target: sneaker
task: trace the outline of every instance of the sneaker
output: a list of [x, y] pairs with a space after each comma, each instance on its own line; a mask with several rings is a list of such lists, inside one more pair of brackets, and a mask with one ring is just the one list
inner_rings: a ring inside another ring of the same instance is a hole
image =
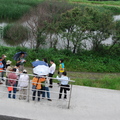
[[54, 86], [49, 86], [51, 88]]
[[1, 81], [0, 84], [3, 84]]
[[68, 98], [63, 98], [66, 99]]
[[48, 99], [48, 101], [53, 101], [50, 99]]

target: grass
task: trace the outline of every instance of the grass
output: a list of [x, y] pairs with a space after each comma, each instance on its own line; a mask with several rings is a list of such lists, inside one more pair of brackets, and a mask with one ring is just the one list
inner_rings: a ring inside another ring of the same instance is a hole
[[16, 20], [20, 18], [24, 14], [28, 11], [30, 10], [30, 8], [35, 6], [39, 3], [40, 3], [41, 0], [0, 0], [0, 19], [5, 20]]
[[[42, 1], [45, 1], [43, 0], [0, 0], [0, 21], [5, 21], [9, 22], [13, 21], [12, 22], [17, 20], [21, 18], [22, 16], [32, 8], [36, 6]], [[100, 6], [101, 4], [104, 8], [104, 6], [117, 7], [117, 6], [120, 7], [120, 2], [118, 1], [96, 1], [80, 0], [68, 0], [69, 2], [76, 3], [81, 3], [82, 6], [84, 3], [85, 7], [87, 5]], [[107, 8], [113, 10], [117, 8]], [[120, 14], [120, 10], [116, 10], [119, 11]]]
[[[75, 81], [75, 82], [71, 84], [75, 85], [86, 86], [99, 88], [103, 88], [116, 90], [120, 90], [120, 73], [99, 73], [83, 72], [75, 72], [67, 71], [68, 75], [69, 78], [70, 76], [70, 79]], [[32, 67], [26, 67], [27, 70], [29, 74], [32, 74]], [[54, 75], [55, 78], [57, 75], [57, 70]], [[53, 81], [56, 83], [59, 81], [55, 80]], [[32, 75], [30, 78], [32, 79]]]
[[69, 2], [79, 3], [83, 3], [94, 4], [107, 5], [111, 5], [120, 6], [120, 1], [94, 1], [90, 0], [92, 1], [84, 0], [69, 0]]
[[75, 85], [87, 86], [91, 87], [104, 88], [109, 89], [120, 90], [120, 77], [112, 79], [113, 78], [107, 77], [108, 78], [105, 77], [97, 80], [85, 79], [76, 79], [75, 82], [76, 80]]
[[116, 15], [120, 14], [120, 1], [94, 1], [90, 0], [92, 1], [86, 0], [69, 0], [69, 2], [74, 3], [76, 4], [76, 2], [78, 6], [78, 2], [81, 7], [81, 5], [88, 6], [97, 7], [98, 8], [99, 6], [99, 9], [103, 9], [104, 8], [108, 10], [112, 10], [110, 11], [113, 12], [114, 15]]

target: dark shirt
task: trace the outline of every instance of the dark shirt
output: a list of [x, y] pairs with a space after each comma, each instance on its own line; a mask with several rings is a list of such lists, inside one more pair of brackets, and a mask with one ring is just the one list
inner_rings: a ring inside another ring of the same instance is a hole
[[7, 68], [6, 67], [6, 60], [4, 59], [3, 58], [2, 62], [4, 66], [3, 69]]

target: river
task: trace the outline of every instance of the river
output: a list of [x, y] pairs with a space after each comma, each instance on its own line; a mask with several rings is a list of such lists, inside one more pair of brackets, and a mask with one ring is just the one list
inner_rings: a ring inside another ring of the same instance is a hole
[[[112, 43], [112, 37], [110, 37], [101, 43], [106, 44], [108, 45]], [[91, 47], [91, 45], [89, 41], [87, 40], [82, 43], [86, 44], [87, 49], [90, 49]], [[1, 36], [0, 38], [0, 45], [6, 46], [10, 46], [11, 45], [7, 45], [3, 40]], [[59, 41], [59, 45], [57, 46], [58, 50], [60, 46], [64, 46], [65, 42], [64, 44], [60, 39]], [[120, 15], [117, 15], [113, 16], [115, 21], [118, 20], [120, 20]], [[31, 48], [30, 43], [31, 42], [28, 42], [24, 43], [25, 47]], [[1, 24], [0, 22], [0, 27], [3, 27], [8, 24], [4, 22], [2, 22]], [[49, 44], [45, 46], [45, 47], [49, 46]], [[60, 43], [60, 41], [61, 41], [61, 42]]]

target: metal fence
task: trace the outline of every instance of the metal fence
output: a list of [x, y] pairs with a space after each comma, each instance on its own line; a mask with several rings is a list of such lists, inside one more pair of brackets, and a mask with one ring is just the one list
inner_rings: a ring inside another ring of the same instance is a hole
[[[61, 86], [56, 83], [58, 83], [58, 79], [60, 78], [56, 78], [44, 76], [45, 78], [48, 79], [53, 79], [54, 81], [53, 86], [54, 87], [49, 89], [50, 95], [51, 96], [50, 99], [59, 101], [59, 100], [58, 96], [60, 92], [59, 91]], [[26, 88], [22, 88], [22, 89], [27, 91], [26, 95], [25, 93], [26, 99], [24, 99], [28, 102], [30, 102], [32, 100], [33, 94], [32, 81], [30, 78], [28, 81], [28, 86]], [[69, 110], [71, 101], [72, 89], [72, 83], [76, 81], [74, 81], [69, 79], [69, 91], [67, 91], [67, 99], [65, 101], [67, 104], [66, 108], [67, 107]], [[0, 85], [0, 87], [2, 87], [7, 88], [2, 90], [1, 89], [0, 93], [4, 94], [9, 94], [8, 90], [8, 86], [9, 87], [11, 86], [4, 84], [6, 83], [8, 79], [5, 77], [4, 78], [5, 82], [4, 80], [3, 84]], [[20, 93], [19, 86], [15, 86], [13, 87], [17, 89], [17, 95], [15, 92], [16, 98], [17, 99], [19, 99], [20, 94], [22, 96], [24, 95]], [[41, 90], [43, 89], [37, 90], [36, 88], [36, 92], [40, 91], [42, 95], [42, 92], [46, 92], [44, 93], [47, 94], [47, 91], [45, 90]], [[36, 75], [30, 74], [26, 74], [29, 75], [29, 79], [32, 75], [32, 77], [37, 77]], [[37, 83], [40, 84], [45, 85], [45, 83]], [[4, 71], [4, 73], [8, 72], [10, 71]], [[40, 99], [42, 99], [42, 97], [40, 94]], [[19, 78], [18, 80], [15, 80], [19, 82]], [[65, 93], [62, 93], [62, 97], [63, 95]], [[1, 77], [0, 77], [1, 80], [3, 78]], [[18, 75], [24, 74], [22, 73]], [[43, 76], [39, 76], [39, 77], [43, 77]], [[49, 98], [45, 98], [43, 99], [47, 99]], [[12, 92], [11, 94], [13, 94]], [[7, 99], [7, 95], [6, 96]]]

